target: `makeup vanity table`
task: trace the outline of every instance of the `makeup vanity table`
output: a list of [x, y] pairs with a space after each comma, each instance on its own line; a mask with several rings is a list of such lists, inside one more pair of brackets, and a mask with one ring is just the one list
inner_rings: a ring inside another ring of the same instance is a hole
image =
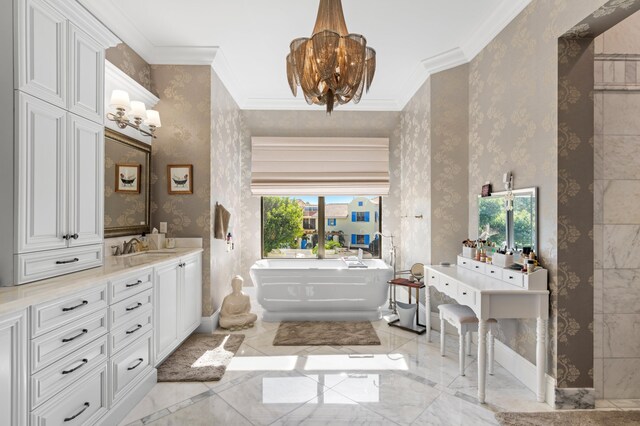
[[[540, 268], [530, 274], [475, 261], [458, 255], [457, 265], [445, 266], [426, 266], [427, 286], [432, 286], [461, 304], [469, 306], [479, 319], [478, 332], [478, 401], [485, 403], [487, 326], [487, 320], [491, 318], [500, 319], [537, 319], [537, 331], [536, 335], [537, 399], [540, 403], [545, 401], [545, 362], [547, 354], [546, 334], [549, 311], [549, 292], [547, 288], [547, 270]], [[426, 315], [427, 340], [430, 341], [431, 315]], [[430, 304], [430, 292], [426, 291], [426, 304], [428, 311]]]

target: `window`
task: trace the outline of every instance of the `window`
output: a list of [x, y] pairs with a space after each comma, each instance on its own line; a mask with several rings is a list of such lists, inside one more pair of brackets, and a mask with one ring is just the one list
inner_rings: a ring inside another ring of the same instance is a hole
[[318, 232], [317, 228], [318, 218], [318, 197], [297, 197], [275, 196], [262, 197], [262, 257], [267, 258], [317, 258], [318, 246]]
[[[294, 196], [264, 196], [262, 200], [262, 258], [336, 258], [357, 255], [359, 248], [363, 250], [365, 258], [380, 258], [381, 248], [381, 239], [375, 234], [381, 230], [381, 197], [330, 196], [324, 197]], [[324, 234], [324, 239], [318, 236]]]
[[368, 212], [352, 212], [352, 222], [369, 222], [370, 220], [370, 212], [366, 211]]

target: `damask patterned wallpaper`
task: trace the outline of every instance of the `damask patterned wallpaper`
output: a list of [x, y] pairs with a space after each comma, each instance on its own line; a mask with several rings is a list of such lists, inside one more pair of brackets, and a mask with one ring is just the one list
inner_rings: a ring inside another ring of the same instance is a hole
[[117, 67], [130, 77], [148, 90], [153, 92], [151, 81], [151, 66], [139, 55], [125, 43], [121, 43], [106, 50], [106, 59]]
[[[401, 182], [400, 149], [398, 126], [400, 112], [362, 112], [342, 111], [338, 109], [330, 116], [322, 111], [268, 111], [250, 110], [242, 111], [243, 122], [247, 130], [242, 146], [242, 220], [243, 231], [241, 248], [242, 254], [241, 268], [246, 284], [250, 282], [249, 269], [254, 262], [261, 258], [260, 198], [251, 196], [250, 186], [251, 176], [251, 143], [250, 136], [272, 136], [331, 137], [390, 137], [390, 195], [383, 198], [383, 213], [382, 217], [383, 233], [387, 235], [394, 235], [394, 244], [400, 246], [400, 218], [401, 214], [400, 201]], [[383, 248], [384, 256], [388, 259], [389, 240], [385, 239]]]
[[[402, 216], [402, 237], [403, 269], [409, 269], [413, 263], [436, 264], [443, 262], [455, 263], [462, 241], [467, 238], [468, 206], [467, 198], [468, 128], [468, 64], [432, 75], [423, 85], [403, 110], [400, 123], [402, 186], [401, 194]], [[437, 312], [437, 305], [444, 303], [455, 303], [431, 288], [431, 312]]]
[[[215, 309], [210, 271], [211, 243], [211, 204], [212, 200], [211, 185], [212, 126], [211, 121], [212, 107], [211, 66], [152, 65], [152, 79], [153, 87], [161, 100], [156, 106], [162, 119], [162, 127], [157, 130], [157, 138], [152, 143], [151, 209], [152, 225], [158, 227], [161, 221], [168, 222], [168, 237], [202, 237], [204, 249], [203, 260], [203, 316], [211, 315]], [[193, 194], [185, 195], [169, 195], [167, 188], [167, 164], [193, 164]]]
[[[213, 302], [213, 311], [219, 308], [223, 299], [231, 290], [231, 280], [234, 275], [241, 274], [240, 261], [244, 241], [242, 236], [244, 232], [242, 224], [241, 160], [242, 146], [247, 134], [240, 110], [215, 71], [211, 70], [211, 167], [211, 215], [210, 219], [213, 223], [215, 211], [214, 207], [216, 203], [222, 204], [231, 214], [228, 232], [232, 234], [233, 249], [229, 251], [225, 240], [213, 239], [213, 227], [211, 227], [211, 294]], [[248, 275], [244, 277], [246, 285], [251, 282]]]
[[[553, 1], [533, 0], [531, 4], [494, 39], [471, 63], [470, 77], [469, 196], [469, 230], [477, 229], [477, 215], [476, 194], [484, 181], [501, 182], [501, 175], [508, 170], [514, 173], [516, 187], [538, 186], [539, 190], [539, 244], [542, 263], [548, 269], [551, 293], [551, 311], [549, 328], [551, 357], [549, 373], [557, 377], [559, 387], [591, 387], [593, 370], [592, 344], [591, 330], [593, 317], [585, 316], [580, 295], [573, 304], [573, 295], [592, 294], [591, 282], [576, 283], [571, 280], [559, 280], [558, 247], [571, 239], [576, 243], [575, 233], [559, 221], [560, 182], [564, 179], [558, 164], [561, 142], [562, 128], [558, 129], [558, 38], [606, 3], [594, 16], [610, 15], [632, 6], [635, 0], [586, 0], [582, 1], [560, 0]], [[500, 321], [498, 337], [530, 361], [534, 361], [535, 325], [534, 321]], [[570, 104], [576, 92], [569, 88], [567, 100]], [[567, 180], [569, 192], [577, 189]], [[564, 298], [560, 310], [558, 299], [560, 295]], [[590, 235], [590, 224], [582, 235]], [[570, 144], [583, 142], [568, 138]], [[581, 190], [590, 190], [589, 184]], [[593, 301], [586, 306], [587, 313]]]

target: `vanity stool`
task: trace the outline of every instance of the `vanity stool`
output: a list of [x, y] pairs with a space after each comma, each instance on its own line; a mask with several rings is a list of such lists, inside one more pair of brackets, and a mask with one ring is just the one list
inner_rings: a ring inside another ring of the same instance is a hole
[[[440, 342], [441, 356], [445, 356], [445, 321], [456, 327], [459, 333], [459, 368], [461, 377], [465, 375], [465, 345], [467, 349], [466, 354], [470, 355], [471, 332], [477, 332], [479, 321], [472, 309], [468, 306], [455, 304], [443, 304], [438, 306], [441, 326], [441, 337]], [[488, 373], [493, 376], [494, 352], [494, 347], [493, 326], [498, 322], [494, 319], [487, 320], [488, 330], [487, 338], [488, 340]]]

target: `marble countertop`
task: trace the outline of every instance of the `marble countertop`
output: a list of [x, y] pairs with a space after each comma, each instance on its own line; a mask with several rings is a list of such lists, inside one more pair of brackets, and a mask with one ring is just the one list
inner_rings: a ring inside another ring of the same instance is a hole
[[114, 257], [110, 256], [105, 257], [103, 266], [52, 278], [18, 286], [0, 288], [0, 315], [18, 311], [35, 304], [53, 300], [86, 289], [92, 288], [98, 284], [105, 283], [109, 280], [140, 270], [160, 265], [164, 263], [174, 261], [178, 258], [202, 252], [203, 248], [178, 248], [155, 251], [142, 252], [135, 255]]

